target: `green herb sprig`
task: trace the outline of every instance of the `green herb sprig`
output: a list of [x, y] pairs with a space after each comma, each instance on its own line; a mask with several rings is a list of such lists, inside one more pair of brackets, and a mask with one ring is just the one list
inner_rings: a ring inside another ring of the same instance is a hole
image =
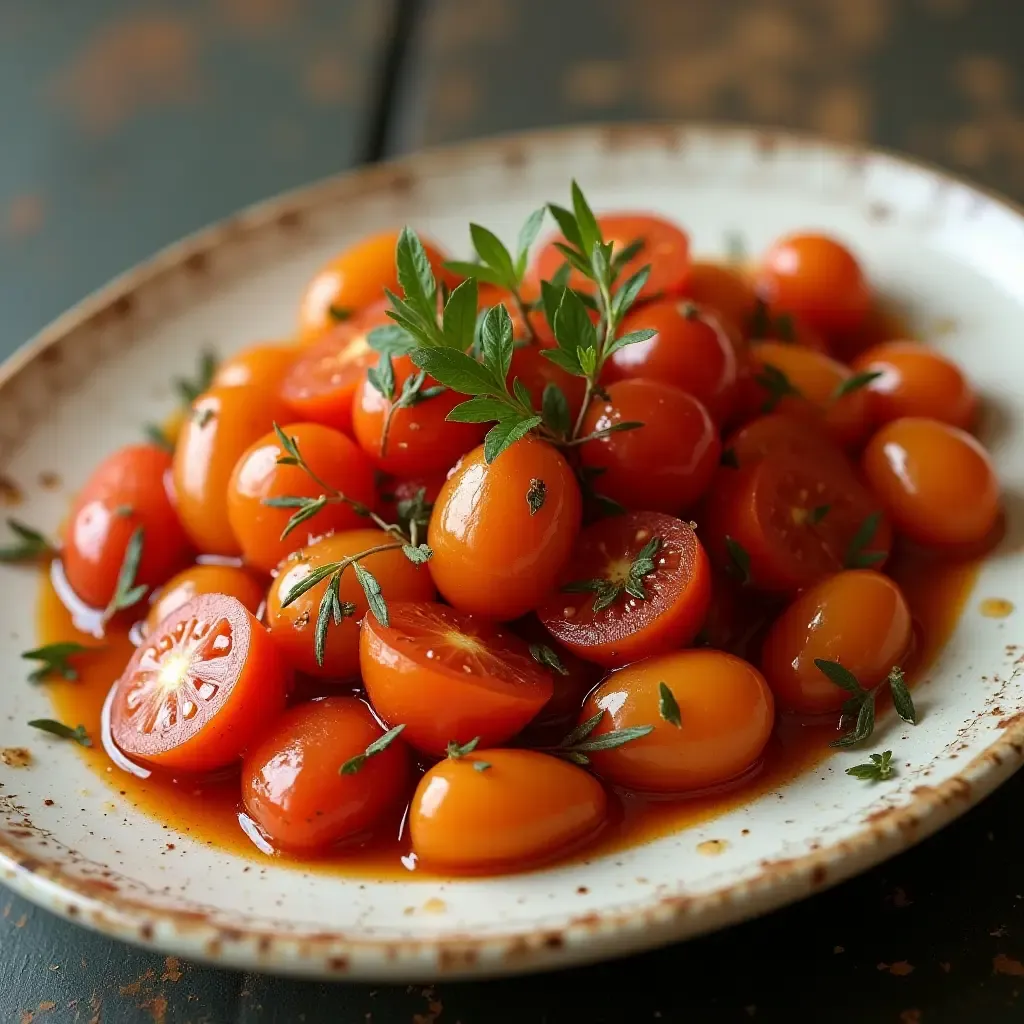
[[655, 559], [663, 544], [661, 537], [652, 537], [636, 555], [630, 565], [626, 578], [621, 581], [601, 577], [569, 582], [561, 587], [562, 591], [568, 593], [595, 593], [593, 611], [597, 613], [611, 606], [624, 592], [639, 600], [647, 600], [647, 595], [643, 579], [656, 571]]
[[80, 724], [72, 728], [54, 719], [36, 719], [28, 722], [29, 726], [48, 733], [58, 738], [73, 741], [84, 747], [92, 747], [92, 741], [84, 725]]
[[547, 752], [581, 766], [589, 765], [590, 759], [589, 754], [600, 751], [614, 749], [645, 736], [653, 731], [653, 726], [649, 725], [629, 727], [609, 732], [590, 738], [606, 713], [602, 710], [576, 727], [556, 746], [543, 749]]
[[86, 646], [75, 642], [68, 641], [54, 643], [26, 651], [21, 654], [22, 659], [39, 663], [39, 667], [32, 670], [28, 677], [30, 682], [39, 683], [52, 678], [57, 678], [69, 681], [78, 681], [79, 674], [71, 659], [96, 652], [102, 648]]
[[133, 532], [126, 547], [113, 595], [102, 615], [102, 622], [105, 626], [119, 611], [128, 609], [136, 605], [148, 591], [148, 586], [135, 583], [144, 547], [144, 528], [140, 525]]
[[[853, 746], [870, 737], [874, 731], [877, 689], [866, 690], [853, 673], [838, 662], [815, 658], [815, 666], [828, 680], [851, 695], [843, 704], [843, 717], [855, 718], [854, 728], [830, 744], [834, 747], [841, 748]], [[891, 670], [886, 681], [890, 689], [895, 709], [900, 718], [909, 724], [917, 725], [918, 716], [901, 668], [895, 665]]]
[[342, 775], [350, 775], [358, 773], [368, 759], [385, 751], [399, 736], [405, 730], [405, 725], [401, 724], [390, 729], [368, 745], [363, 752], [354, 756], [343, 763], [337, 771]]
[[876, 753], [869, 755], [869, 762], [856, 765], [845, 770], [845, 774], [864, 781], [883, 781], [893, 776], [895, 769], [891, 762], [892, 756], [892, 750], [886, 750], [880, 754]]
[[36, 561], [54, 555], [55, 548], [42, 533], [15, 518], [8, 518], [5, 522], [15, 538], [14, 543], [0, 547], [0, 562], [9, 564]]

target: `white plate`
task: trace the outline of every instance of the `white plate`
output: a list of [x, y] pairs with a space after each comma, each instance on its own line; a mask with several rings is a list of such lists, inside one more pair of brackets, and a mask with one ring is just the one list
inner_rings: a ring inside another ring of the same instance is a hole
[[[115, 776], [96, 777], [71, 744], [51, 742], [24, 723], [50, 713], [46, 689], [27, 685], [19, 653], [34, 643], [33, 576], [22, 569], [0, 568], [4, 600], [0, 638], [2, 745], [26, 745], [38, 755], [29, 768], [0, 767], [0, 869], [15, 890], [58, 913], [120, 938], [224, 964], [314, 975], [401, 979], [526, 971], [615, 955], [707, 931], [805, 896], [902, 850], [966, 810], [1018, 768], [1024, 748], [1024, 688], [1012, 643], [1022, 642], [1019, 612], [999, 621], [979, 614], [979, 598], [994, 595], [1024, 606], [1024, 578], [1017, 496], [1024, 480], [1023, 390], [1019, 325], [1024, 319], [1024, 217], [1008, 204], [938, 173], [891, 156], [743, 129], [654, 126], [581, 129], [474, 143], [344, 175], [250, 210], [159, 255], [64, 316], [0, 370], [0, 470], [27, 492], [16, 515], [55, 532], [71, 495], [97, 460], [174, 406], [169, 382], [212, 343], [221, 352], [290, 332], [300, 289], [321, 260], [372, 230], [408, 222], [465, 255], [468, 220], [480, 220], [510, 239], [526, 213], [548, 198], [563, 202], [575, 175], [597, 207], [647, 207], [686, 224], [697, 252], [724, 255], [727, 234], [740, 231], [752, 253], [794, 226], [824, 227], [849, 241], [862, 256], [875, 285], [905, 308], [916, 331], [932, 340], [967, 367], [985, 397], [985, 430], [1007, 492], [1009, 534], [984, 568], [955, 633], [917, 698], [925, 717], [915, 730], [886, 717], [876, 745], [898, 747], [900, 774], [886, 785], [860, 785], [841, 772], [864, 755], [839, 752], [816, 770], [714, 821], [609, 857], [512, 877], [442, 883], [348, 880], [235, 857], [178, 836], [179, 857], [162, 856], [169, 833], [118, 798]], [[47, 492], [36, 483], [41, 469], [59, 473], [64, 489]], [[697, 845], [712, 837], [728, 844], [717, 858], [700, 855]]]

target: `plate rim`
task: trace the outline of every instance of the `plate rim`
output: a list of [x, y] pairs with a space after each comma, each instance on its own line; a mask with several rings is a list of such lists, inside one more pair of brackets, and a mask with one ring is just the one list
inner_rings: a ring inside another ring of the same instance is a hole
[[[843, 881], [911, 847], [964, 813], [1009, 778], [1024, 762], [1024, 714], [1008, 721], [999, 737], [939, 786], [918, 786], [907, 805], [876, 811], [853, 835], [797, 857], [764, 861], [758, 875], [702, 895], [663, 896], [637, 902], [631, 907], [577, 916], [561, 927], [426, 939], [373, 939], [333, 931], [299, 938], [258, 927], [229, 928], [198, 919], [195, 912], [159, 908], [109, 892], [100, 897], [87, 883], [25, 853], [0, 832], [0, 876], [14, 892], [64, 918], [120, 940], [222, 966], [326, 978], [402, 981], [428, 976], [436, 978], [483, 977], [553, 969], [636, 952], [719, 929], [791, 903]], [[677, 149], [688, 135], [752, 141], [767, 153], [779, 145], [822, 150], [849, 160], [881, 159], [915, 170], [984, 198], [1024, 221], [1024, 205], [934, 164], [881, 147], [834, 142], [809, 133], [751, 125], [657, 120], [583, 124], [500, 134], [424, 149], [374, 165], [354, 167], [255, 203], [165, 247], [76, 303], [0, 363], [0, 389], [6, 388], [63, 338], [123, 303], [140, 287], [190, 265], [237, 235], [254, 233], [276, 222], [281, 229], [297, 224], [303, 213], [359, 193], [409, 189], [418, 175], [430, 176], [450, 161], [462, 165], [481, 153], [513, 165], [525, 151], [577, 140], [617, 149], [633, 140], [660, 139]]]

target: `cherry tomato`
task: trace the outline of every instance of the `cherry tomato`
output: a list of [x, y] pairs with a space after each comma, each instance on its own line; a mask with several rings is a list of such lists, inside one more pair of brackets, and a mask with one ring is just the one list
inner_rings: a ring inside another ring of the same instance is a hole
[[803, 320], [790, 313], [784, 313], [774, 316], [763, 302], [759, 302], [749, 326], [750, 339], [756, 341], [776, 341], [812, 349], [824, 354], [829, 354], [828, 344], [822, 335]]
[[463, 459], [441, 489], [429, 524], [428, 542], [434, 553], [428, 565], [441, 595], [459, 610], [502, 620], [516, 619], [534, 608], [551, 590], [571, 552], [581, 522], [582, 502], [577, 481], [565, 458], [550, 445], [528, 436], [509, 447], [489, 465], [485, 460], [483, 448], [477, 448]]
[[518, 733], [544, 706], [554, 692], [551, 679], [532, 657], [527, 644], [508, 630], [440, 604], [388, 602], [389, 625], [383, 626], [374, 615], [364, 615], [360, 633], [360, 668], [367, 693], [378, 714], [390, 725], [405, 724], [403, 736], [412, 746], [432, 756], [443, 756], [450, 742], [465, 744], [478, 736], [481, 748], [502, 743]]
[[864, 452], [862, 466], [869, 484], [885, 508], [897, 530], [915, 542], [928, 546], [946, 546], [975, 543], [984, 539], [995, 527], [1000, 511], [1000, 488], [992, 462], [981, 444], [966, 432], [934, 419], [904, 418], [885, 425], [874, 435]]
[[145, 624], [147, 634], [152, 632], [169, 615], [199, 594], [222, 594], [237, 598], [252, 614], [256, 615], [264, 600], [264, 588], [245, 570], [236, 566], [215, 564], [197, 564], [183, 570], [165, 583], [153, 597]]
[[365, 759], [356, 772], [340, 773], [341, 766], [360, 755], [384, 733], [364, 703], [352, 697], [330, 697], [290, 707], [258, 745], [248, 751], [242, 766], [242, 797], [246, 811], [275, 848], [313, 852], [360, 836], [396, 810], [406, 791], [410, 774], [410, 753], [400, 737], [392, 740], [384, 750]]
[[780, 454], [792, 455], [801, 458], [833, 460], [839, 465], [849, 466], [845, 454], [824, 433], [809, 430], [806, 420], [783, 413], [772, 413], [752, 420], [733, 434], [725, 443], [722, 460], [736, 466], [745, 466], [757, 461], [767, 455]]
[[[299, 314], [299, 332], [303, 341], [315, 340], [326, 330], [352, 317], [360, 311], [383, 298], [385, 289], [401, 295], [396, 268], [396, 249], [399, 232], [386, 232], [366, 238], [351, 246], [322, 267], [310, 282], [301, 300]], [[445, 282], [452, 288], [458, 280], [442, 267], [446, 256], [430, 242], [423, 241], [425, 251], [438, 283]]]
[[409, 823], [414, 853], [426, 866], [460, 874], [518, 870], [534, 866], [577, 847], [595, 836], [606, 819], [607, 797], [600, 783], [585, 771], [555, 757], [529, 750], [500, 749], [480, 751], [458, 759], [447, 758], [429, 770], [419, 783], [410, 808]]
[[153, 445], [134, 445], [123, 447], [99, 464], [76, 499], [64, 530], [62, 558], [67, 581], [80, 599], [93, 608], [106, 608], [114, 595], [130, 541], [138, 529], [143, 530], [142, 549], [133, 585], [156, 586], [166, 579], [183, 563], [189, 543], [182, 530], [170, 496], [171, 459], [168, 454]]
[[137, 648], [109, 697], [111, 740], [129, 757], [163, 769], [196, 773], [210, 771], [235, 763], [283, 710], [291, 682], [289, 673], [269, 634], [237, 599], [222, 595], [200, 595], [176, 610]]
[[212, 388], [193, 403], [192, 412], [183, 425], [174, 452], [174, 483], [178, 512], [183, 527], [200, 551], [220, 555], [238, 555], [241, 550], [229, 522], [225, 498], [232, 472], [240, 456], [276, 422], [286, 422], [289, 418], [287, 408], [280, 399], [263, 389], [252, 386]]
[[[537, 610], [541, 621], [557, 640], [580, 656], [606, 667], [617, 667], [634, 660], [688, 644], [700, 629], [710, 603], [710, 568], [704, 551], [691, 526], [665, 514], [633, 512], [599, 521], [583, 530], [571, 559], [561, 577], [562, 587]], [[647, 573], [641, 571], [645, 559], [651, 567]]]
[[706, 490], [719, 462], [722, 447], [714, 424], [704, 404], [677, 387], [654, 380], [633, 379], [616, 382], [607, 388], [608, 400], [594, 399], [583, 420], [582, 437], [629, 422], [643, 423], [643, 427], [615, 432], [580, 445], [581, 462], [588, 470], [599, 471], [595, 489], [627, 508], [678, 513], [692, 506]]
[[380, 516], [388, 523], [398, 523], [400, 518], [399, 510], [405, 503], [414, 502], [422, 490], [422, 500], [431, 507], [436, 501], [446, 478], [445, 473], [425, 476], [417, 476], [401, 479], [383, 476], [378, 480], [377, 497], [377, 509]]
[[281, 536], [296, 508], [267, 506], [266, 501], [287, 496], [314, 499], [324, 495], [325, 485], [370, 508], [375, 496], [373, 467], [350, 439], [339, 432], [317, 424], [300, 423], [283, 426], [282, 431], [294, 441], [306, 463], [319, 480], [314, 479], [299, 466], [278, 463], [288, 455], [274, 431], [254, 442], [238, 460], [227, 488], [227, 509], [230, 523], [246, 563], [269, 574], [287, 555], [318, 537], [334, 531], [356, 528], [367, 522], [350, 505], [339, 500], [329, 500], [321, 509], [286, 536]]
[[771, 591], [794, 592], [844, 567], [882, 566], [891, 546], [891, 530], [879, 503], [844, 465], [821, 459], [782, 454], [769, 456], [738, 470], [722, 469], [708, 498], [702, 535], [712, 556], [719, 565], [756, 587]]
[[717, 311], [727, 322], [731, 328], [745, 332], [756, 308], [757, 299], [750, 281], [740, 270], [718, 263], [696, 260], [691, 266], [689, 277], [683, 290], [683, 295], [701, 305]]
[[781, 238], [766, 252], [756, 276], [755, 289], [775, 313], [792, 313], [806, 320], [810, 326], [826, 334], [855, 332], [864, 322], [870, 308], [870, 289], [859, 264], [851, 252], [836, 240], [820, 234], [796, 233]]
[[700, 401], [717, 422], [722, 422], [732, 414], [737, 397], [738, 364], [737, 353], [742, 343], [731, 327], [712, 310], [689, 301], [666, 300], [651, 303], [631, 311], [623, 321], [621, 334], [652, 328], [656, 333], [651, 339], [617, 349], [605, 365], [604, 378], [610, 382], [637, 377], [648, 378], [679, 387]]
[[[543, 310], [537, 309], [529, 311], [527, 315], [531, 331], [527, 332], [525, 324], [511, 291], [485, 283], [478, 286], [478, 310], [482, 311], [499, 304], [504, 305], [512, 320], [514, 340], [525, 344], [534, 344], [544, 348], [551, 348], [558, 345]], [[525, 282], [519, 293], [525, 302], [531, 303], [540, 298], [539, 282]], [[594, 313], [593, 318], [596, 324], [599, 315]]]
[[[448, 389], [442, 389], [440, 393], [423, 399], [410, 407], [396, 407], [374, 386], [365, 370], [355, 391], [352, 413], [354, 434], [360, 446], [381, 469], [394, 475], [445, 472], [464, 454], [480, 442], [486, 430], [483, 424], [451, 422], [446, 419], [449, 412], [466, 397]], [[393, 358], [396, 397], [400, 395], [405, 382], [420, 373], [407, 355]], [[437, 387], [437, 382], [428, 377], [423, 384], [423, 392]]]
[[861, 354], [853, 363], [853, 369], [859, 373], [876, 373], [880, 375], [867, 386], [870, 413], [874, 424], [881, 425], [906, 416], [934, 418], [966, 430], [974, 424], [977, 408], [977, 394], [960, 369], [954, 363], [919, 343], [908, 341], [882, 343]]
[[[727, 783], [755, 766], [774, 728], [773, 695], [757, 668], [732, 655], [712, 650], [687, 650], [650, 657], [612, 673], [588, 698], [581, 713], [581, 723], [604, 711], [603, 717], [589, 737], [595, 739], [611, 731], [652, 725], [651, 733], [612, 749], [588, 753], [596, 771], [611, 782], [635, 790], [668, 793], [692, 792]], [[677, 725], [663, 693], [663, 684], [679, 712]]]
[[259, 387], [266, 393], [279, 394], [282, 383], [298, 353], [295, 345], [284, 343], [251, 346], [226, 359], [218, 365], [211, 384], [212, 388], [247, 386]]
[[[638, 240], [644, 240], [644, 248], [625, 264], [619, 275], [619, 282], [624, 282], [646, 265], [651, 265], [651, 272], [638, 297], [641, 301], [660, 294], [678, 295], [684, 290], [691, 272], [688, 235], [674, 224], [657, 216], [630, 214], [608, 214], [597, 217], [604, 241], [614, 243], [613, 256]], [[555, 246], [555, 242], [565, 242], [561, 235], [550, 240], [539, 250], [531, 277], [536, 280], [550, 280], [567, 260]], [[568, 287], [586, 293], [594, 292], [594, 283], [574, 268], [569, 277]]]
[[575, 424], [585, 397], [586, 384], [583, 378], [572, 375], [544, 356], [544, 349], [536, 345], [519, 345], [513, 352], [508, 378], [509, 389], [517, 377], [528, 391], [534, 408], [541, 410], [545, 390], [549, 384], [557, 386], [567, 400], [570, 424]]
[[815, 660], [838, 662], [852, 673], [865, 689], [875, 689], [908, 653], [913, 635], [909, 608], [896, 582], [872, 570], [851, 570], [827, 578], [802, 593], [777, 619], [764, 640], [760, 666], [781, 708], [807, 714], [839, 711], [850, 694], [830, 681], [816, 666]]
[[[315, 657], [314, 637], [320, 604], [328, 585], [327, 579], [310, 589], [285, 608], [281, 604], [291, 590], [315, 570], [369, 549], [395, 543], [393, 538], [376, 528], [344, 531], [327, 536], [294, 553], [283, 563], [269, 590], [266, 621], [272, 637], [295, 669], [313, 676], [343, 678], [357, 675], [359, 667], [359, 622], [369, 608], [364, 592], [351, 567], [340, 574], [339, 601], [354, 606], [353, 612], [339, 623], [328, 626], [323, 666], [319, 665]], [[437, 595], [427, 567], [413, 564], [399, 549], [393, 548], [360, 559], [359, 564], [377, 579], [386, 601], [430, 601]]]

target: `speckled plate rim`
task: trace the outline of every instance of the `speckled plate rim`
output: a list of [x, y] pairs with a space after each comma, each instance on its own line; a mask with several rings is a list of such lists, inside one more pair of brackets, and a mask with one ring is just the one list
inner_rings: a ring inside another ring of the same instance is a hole
[[[639, 902], [629, 909], [578, 916], [562, 928], [503, 934], [463, 935], [431, 940], [375, 940], [331, 931], [299, 938], [264, 929], [218, 927], [194, 912], [158, 908], [114, 893], [98, 896], [96, 889], [44, 860], [28, 856], [0, 833], [0, 878], [17, 893], [60, 916], [117, 939], [225, 966], [321, 977], [400, 980], [497, 975], [549, 969], [631, 953], [719, 929], [795, 901], [840, 882], [912, 846], [954, 820], [1011, 776], [1024, 763], [1024, 713], [1001, 722], [1001, 735], [939, 786], [918, 786], [909, 805], [879, 810], [855, 835], [802, 856], [764, 861], [758, 876], [702, 895], [661, 897]], [[617, 151], [637, 140], [678, 150], [689, 133], [752, 141], [765, 153], [778, 147], [825, 149], [847, 161], [881, 160], [917, 170], [995, 204], [1024, 222], [1024, 207], [932, 165], [877, 148], [848, 146], [789, 131], [739, 126], [654, 122], [594, 125], [505, 135], [428, 150], [381, 164], [344, 173], [264, 201], [177, 242], [78, 303], [0, 365], [0, 390], [7, 387], [69, 334], [102, 319], [118, 320], [130, 313], [132, 292], [173, 272], [200, 266], [206, 256], [231, 238], [276, 226], [287, 230], [318, 206], [385, 190], [410, 189], [418, 175], [429, 176], [482, 157], [516, 166], [525, 150], [582, 140]]]

